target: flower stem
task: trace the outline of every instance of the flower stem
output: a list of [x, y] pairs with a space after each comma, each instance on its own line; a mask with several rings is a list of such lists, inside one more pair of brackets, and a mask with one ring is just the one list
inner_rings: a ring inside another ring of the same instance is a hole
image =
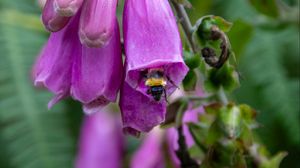
[[[171, 0], [173, 6], [176, 11], [177, 15], [178, 16], [183, 29], [189, 43], [194, 54], [195, 53], [196, 55], [197, 51], [197, 45], [194, 41], [192, 36], [194, 30], [192, 26], [189, 18], [183, 5], [177, 3]], [[228, 104], [228, 100], [225, 93], [223, 88], [222, 88], [218, 91], [217, 95], [219, 99], [222, 103], [222, 104], [226, 105]]]
[[174, 8], [175, 9], [179, 20], [181, 24], [185, 34], [187, 38], [191, 48], [194, 53], [197, 53], [197, 46], [193, 41], [192, 36], [193, 32], [193, 28], [189, 18], [183, 5], [177, 3], [171, 0], [172, 3]]

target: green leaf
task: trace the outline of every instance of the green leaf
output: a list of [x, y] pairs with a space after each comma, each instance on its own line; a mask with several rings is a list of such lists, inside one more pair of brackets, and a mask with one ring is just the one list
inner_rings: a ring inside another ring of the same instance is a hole
[[197, 77], [196, 73], [192, 70], [191, 69], [185, 77], [183, 81], [183, 86], [185, 91], [194, 91], [197, 83]]
[[[1, 151], [5, 151], [8, 164], [14, 167], [42, 168], [65, 167], [73, 167], [75, 155], [76, 143], [81, 116], [81, 109], [70, 111], [69, 106], [63, 103], [59, 103], [50, 111], [46, 108], [47, 102], [53, 97], [46, 91], [39, 91], [34, 88], [30, 76], [32, 64], [46, 38], [45, 34], [38, 29], [18, 24], [8, 24], [10, 17], [3, 17], [10, 13], [15, 13], [15, 11], [0, 11], [1, 20], [0, 27], [0, 53], [5, 53], [1, 56], [0, 67], [0, 87], [0, 139], [1, 147]], [[25, 19], [30, 20], [37, 20], [39, 16], [28, 15], [25, 13], [19, 13], [13, 17], [23, 16], [19, 20]]]
[[285, 152], [280, 152], [269, 160], [268, 160], [263, 163], [262, 164], [259, 168], [279, 168], [280, 166], [280, 164], [282, 161], [287, 155], [287, 153]]
[[265, 15], [270, 16], [268, 17], [273, 17], [275, 18], [279, 16], [279, 8], [278, 8], [276, 0], [249, 0], [251, 4], [255, 7], [255, 9]]

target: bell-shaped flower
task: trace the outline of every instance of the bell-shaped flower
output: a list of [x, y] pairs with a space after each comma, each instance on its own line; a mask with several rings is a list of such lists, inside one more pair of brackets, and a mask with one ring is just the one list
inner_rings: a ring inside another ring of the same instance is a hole
[[76, 168], [118, 168], [122, 167], [122, 161], [124, 138], [122, 134], [121, 128], [121, 124], [117, 117], [112, 113], [106, 111], [108, 110], [103, 110], [95, 114], [85, 117], [81, 130], [79, 145], [79, 149], [75, 165]]
[[126, 71], [125, 79], [121, 94], [120, 105], [125, 129], [132, 133], [136, 134], [141, 131], [146, 132], [150, 131], [153, 127], [163, 122], [165, 118], [166, 102], [165, 98], [175, 91], [177, 87], [183, 79], [188, 71], [188, 69], [183, 60], [182, 55], [182, 49], [180, 37], [175, 19], [170, 6], [167, 0], [126, 0], [125, 3], [123, 18], [123, 24], [124, 42], [126, 59], [125, 63]]
[[51, 34], [48, 41], [42, 50], [33, 70], [33, 74], [34, 82], [36, 86], [41, 86], [45, 87], [55, 94], [55, 97], [49, 102], [48, 106], [49, 108], [61, 99], [65, 97], [69, 96], [72, 78], [72, 69], [74, 61], [76, 57], [81, 57], [81, 51], [82, 46], [77, 35], [79, 21], [79, 17], [77, 16], [70, 21], [70, 22], [63, 30]]
[[188, 69], [183, 60], [182, 53], [182, 48], [180, 36], [174, 15], [170, 6], [168, 0], [126, 0], [124, 9], [123, 22], [124, 41], [126, 57], [126, 76], [125, 81], [133, 88], [150, 97], [151, 95], [147, 94], [148, 88], [144, 85], [146, 84], [145, 77], [151, 69], [160, 69], [164, 78], [166, 94], [169, 95], [174, 92], [185, 76], [188, 71]]
[[79, 29], [80, 38], [81, 42], [86, 45], [90, 47], [99, 47], [107, 44], [108, 40], [109, 41], [112, 36], [115, 25], [116, 11], [117, 4], [118, 0], [86, 0], [83, 6], [80, 24], [80, 31]]
[[84, 111], [89, 114], [95, 112], [110, 102], [115, 101], [121, 84], [122, 76], [122, 61], [120, 41], [119, 31], [117, 22], [115, 25], [114, 32], [111, 39], [107, 45], [101, 48], [87, 48], [81, 44], [78, 35], [79, 19], [80, 13], [78, 13], [63, 30], [51, 34], [49, 39], [42, 52], [34, 68], [33, 74], [35, 83], [35, 85], [40, 85], [47, 88], [56, 95], [49, 103], [49, 108], [61, 99], [70, 95], [75, 99], [80, 101], [84, 106]]
[[115, 17], [115, 25], [111, 40], [109, 42], [106, 46], [99, 48], [88, 48], [84, 46], [82, 48], [82, 54], [80, 58], [75, 61], [73, 68], [73, 77], [72, 81], [71, 94], [73, 98], [78, 100], [84, 104], [84, 111], [89, 114], [97, 111], [105, 105], [111, 102], [115, 102], [117, 97], [118, 92], [121, 84], [123, 71], [120, 39], [118, 25]]

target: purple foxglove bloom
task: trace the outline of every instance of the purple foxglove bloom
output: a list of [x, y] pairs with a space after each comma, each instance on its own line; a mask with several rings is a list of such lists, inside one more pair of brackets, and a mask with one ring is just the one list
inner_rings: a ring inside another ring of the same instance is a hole
[[121, 124], [118, 117], [114, 116], [113, 113], [108, 113], [104, 110], [94, 114], [86, 117], [82, 126], [81, 131], [79, 147], [79, 151], [77, 155], [75, 166], [77, 168], [121, 168], [123, 149], [123, 138], [121, 128]]
[[54, 6], [55, 10], [59, 15], [64, 16], [72, 16], [76, 14], [76, 13], [80, 8], [84, 0], [54, 0]]
[[170, 7], [168, 0], [126, 0], [125, 5], [123, 19], [123, 23], [124, 41], [126, 57], [126, 76], [125, 81], [133, 88], [139, 91], [146, 96], [151, 97], [147, 92], [148, 88], [145, 85], [145, 80], [143, 77], [143, 72], [155, 68], [159, 68], [163, 70], [163, 75], [165, 76], [166, 84], [165, 88], [167, 95], [169, 95], [174, 92], [177, 87], [183, 79], [188, 71], [188, 69], [183, 60], [182, 55], [182, 47], [179, 33], [175, 18]]
[[161, 123], [164, 119], [166, 111], [166, 106], [165, 102], [158, 102], [154, 101], [150, 98], [132, 88], [128, 83], [124, 82], [121, 91], [120, 96], [120, 106], [122, 115], [124, 130], [126, 132], [133, 135], [138, 135], [140, 131], [147, 132], [151, 130], [155, 126]]
[[80, 57], [81, 53], [81, 45], [79, 39], [77, 35], [79, 21], [79, 17], [77, 16], [70, 21], [70, 22], [64, 29], [58, 32], [51, 34], [49, 39], [47, 43], [44, 47], [36, 63], [34, 68], [33, 73], [34, 82], [36, 86], [42, 86], [47, 88], [56, 95], [49, 103], [48, 106], [49, 108], [61, 99], [68, 96], [70, 91], [72, 76], [72, 68], [74, 60], [74, 57]]
[[71, 94], [74, 98], [78, 100], [84, 104], [84, 111], [89, 114], [96, 112], [103, 106], [111, 102], [116, 101], [117, 95], [121, 84], [122, 76], [122, 60], [120, 38], [118, 26], [117, 22], [115, 17], [115, 26], [113, 34], [111, 39], [105, 47], [99, 48], [88, 48], [84, 46], [82, 48], [82, 55], [79, 59], [75, 61], [73, 69], [73, 77], [72, 81]]
[[163, 149], [163, 131], [158, 129], [151, 131], [145, 138], [143, 142], [139, 148], [133, 156], [131, 162], [131, 168], [164, 168], [165, 166], [164, 162]]
[[79, 12], [63, 30], [51, 34], [48, 42], [44, 48], [34, 68], [33, 77], [34, 75], [35, 85], [42, 86], [47, 88], [56, 95], [48, 104], [49, 108], [61, 99], [70, 95], [71, 94], [73, 98], [80, 101], [84, 106], [84, 111], [89, 114], [95, 112], [112, 101], [115, 101], [122, 79], [122, 60], [118, 25], [116, 22], [112, 38], [108, 44], [102, 48], [88, 48], [82, 45], [81, 44], [78, 35], [79, 20], [80, 14]]
[[55, 10], [54, 5], [54, 0], [47, 0], [43, 10], [42, 16], [42, 20], [45, 26], [49, 31], [54, 32], [58, 31], [65, 27], [68, 23], [70, 19], [70, 17], [67, 17], [59, 15]]
[[113, 33], [114, 28], [115, 26], [116, 10], [117, 4], [117, 0], [88, 0], [84, 2], [82, 14], [81, 17], [79, 35], [80, 33], [80, 39], [82, 43], [90, 47], [99, 47], [105, 45], [110, 39]]

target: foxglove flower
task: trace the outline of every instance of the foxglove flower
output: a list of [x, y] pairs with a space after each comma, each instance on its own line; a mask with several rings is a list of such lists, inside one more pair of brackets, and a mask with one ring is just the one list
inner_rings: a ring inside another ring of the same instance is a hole
[[168, 95], [174, 91], [186, 75], [188, 69], [183, 60], [182, 55], [182, 47], [179, 33], [175, 18], [173, 14], [170, 6], [167, 0], [126, 0], [124, 9], [123, 22], [124, 41], [126, 57], [126, 76], [125, 80], [131, 87], [136, 89], [147, 96], [147, 89], [145, 85], [145, 80], [141, 80], [143, 73], [146, 70], [156, 68], [161, 68], [167, 81], [166, 90]]
[[47, 0], [47, 1], [43, 10], [42, 19], [45, 26], [49, 31], [54, 32], [58, 31], [65, 27], [68, 23], [71, 18], [78, 12], [80, 13], [81, 17], [79, 32], [81, 43], [89, 47], [100, 47], [107, 44], [111, 38], [113, 34], [116, 22], [116, 9], [118, 0]]
[[[166, 100], [160, 100], [161, 93], [164, 92], [165, 97], [173, 93], [186, 74], [188, 69], [183, 60], [182, 55], [182, 49], [180, 37], [175, 19], [170, 6], [167, 0], [126, 0], [124, 9], [123, 22], [124, 42], [126, 58], [125, 63], [126, 71], [125, 80], [122, 88], [120, 104], [125, 129], [132, 133], [137, 133], [141, 131], [146, 132], [150, 131], [153, 127], [159, 124], [164, 120], [166, 105]], [[160, 94], [149, 94], [150, 89], [146, 84], [148, 72], [159, 68], [159, 72], [163, 79], [159, 79], [161, 84], [156, 90], [151, 91], [160, 92]]]
[[95, 112], [110, 102], [115, 101], [121, 83], [122, 75], [122, 61], [118, 25], [116, 22], [115, 25], [114, 32], [110, 41], [105, 47], [99, 48], [87, 48], [81, 44], [78, 35], [79, 19], [80, 13], [78, 13], [65, 28], [58, 32], [52, 33], [37, 62], [34, 68], [34, 77], [35, 85], [46, 87], [56, 95], [49, 103], [49, 108], [61, 99], [70, 95], [75, 99], [83, 103], [85, 113], [91, 113]]
[[98, 113], [85, 117], [84, 122], [81, 129], [79, 148], [75, 165], [76, 168], [118, 168], [122, 167], [121, 162], [122, 164], [123, 142], [123, 138], [121, 128], [121, 124], [116, 116], [112, 113], [108, 113], [104, 110]]

